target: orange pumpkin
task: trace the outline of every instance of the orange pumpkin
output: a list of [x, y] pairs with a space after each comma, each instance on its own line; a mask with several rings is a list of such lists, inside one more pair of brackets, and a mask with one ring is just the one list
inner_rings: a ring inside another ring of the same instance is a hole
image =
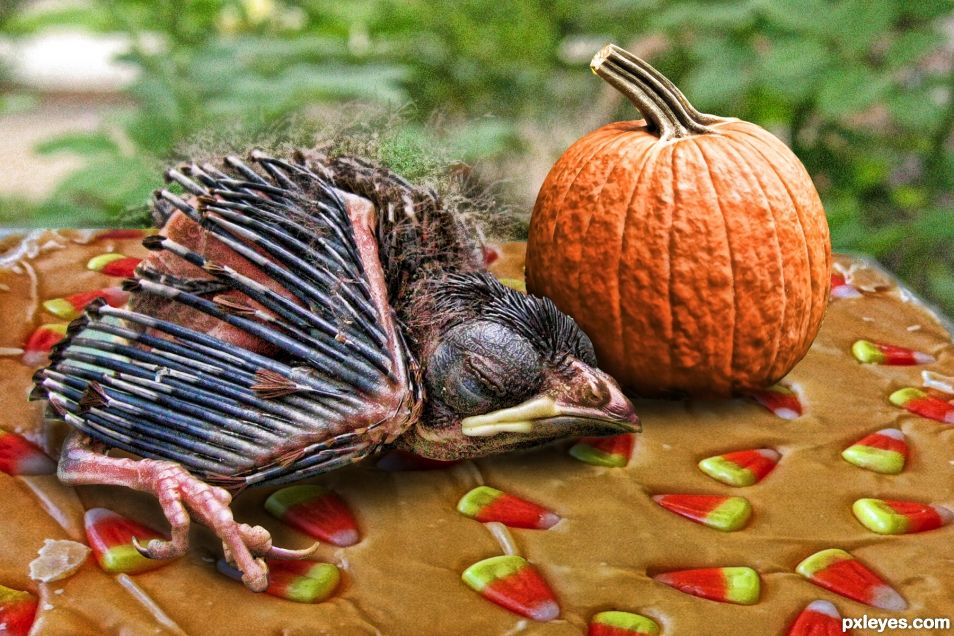
[[572, 145], [554, 165], [539, 191], [530, 226], [526, 272], [529, 291], [550, 297], [592, 337], [602, 367], [614, 375], [622, 385], [642, 395], [726, 396], [769, 385], [781, 379], [806, 353], [818, 331], [827, 304], [831, 262], [829, 232], [823, 207], [805, 167], [781, 141], [754, 123], [698, 113], [674, 85], [644, 61], [611, 44], [594, 56], [591, 69], [632, 101], [646, 119], [612, 123], [587, 134]]

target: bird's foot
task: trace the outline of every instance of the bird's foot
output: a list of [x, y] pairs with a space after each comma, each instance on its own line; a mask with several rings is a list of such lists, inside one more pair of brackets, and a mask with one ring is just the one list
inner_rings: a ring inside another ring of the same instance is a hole
[[144, 545], [136, 544], [137, 551], [149, 558], [166, 559], [182, 556], [188, 548], [188, 535], [191, 519], [189, 512], [200, 522], [210, 528], [222, 542], [226, 558], [241, 571], [243, 583], [252, 591], [264, 591], [268, 585], [268, 570], [264, 557], [289, 559], [302, 558], [313, 552], [317, 545], [305, 550], [287, 550], [273, 546], [270, 534], [264, 528], [235, 522], [230, 507], [232, 496], [228, 491], [205, 483], [176, 463], [157, 460], [137, 460], [109, 457], [86, 436], [72, 435], [65, 443], [58, 474], [63, 482], [74, 484], [103, 484], [122, 485], [155, 495], [171, 527], [170, 540], [151, 540]]

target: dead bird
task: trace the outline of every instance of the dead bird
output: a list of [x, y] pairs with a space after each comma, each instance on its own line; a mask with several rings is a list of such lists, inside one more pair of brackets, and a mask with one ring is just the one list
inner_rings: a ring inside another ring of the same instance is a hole
[[[352, 463], [389, 446], [441, 460], [475, 458], [539, 445], [566, 437], [606, 435], [637, 431], [639, 418], [613, 378], [599, 370], [590, 339], [548, 299], [529, 296], [503, 285], [484, 270], [479, 244], [470, 228], [432, 189], [416, 186], [390, 171], [358, 157], [299, 152], [284, 160], [254, 150], [246, 161], [230, 155], [218, 165], [191, 163], [166, 172], [167, 180], [181, 186], [181, 196], [165, 188], [154, 195], [153, 214], [161, 232], [143, 241], [152, 252], [124, 287], [133, 294], [126, 309], [94, 301], [52, 353], [49, 366], [37, 372], [33, 397], [47, 399], [52, 410], [73, 428], [64, 446], [57, 473], [64, 483], [121, 485], [155, 494], [171, 526], [171, 540], [153, 540], [137, 549], [150, 558], [172, 558], [187, 550], [190, 515], [212, 529], [252, 590], [265, 590], [268, 582], [264, 557], [297, 558], [310, 552], [278, 549], [265, 529], [235, 522], [230, 507], [232, 495], [247, 486], [293, 482]], [[121, 449], [144, 459], [109, 457], [109, 448]]]

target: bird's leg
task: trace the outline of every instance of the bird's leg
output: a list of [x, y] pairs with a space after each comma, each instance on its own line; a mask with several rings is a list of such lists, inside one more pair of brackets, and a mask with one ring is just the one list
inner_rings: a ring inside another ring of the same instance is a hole
[[153, 540], [144, 546], [137, 546], [144, 555], [150, 558], [170, 558], [182, 555], [188, 547], [189, 511], [202, 523], [207, 526], [222, 540], [227, 558], [232, 559], [243, 574], [242, 580], [249, 589], [262, 592], [268, 585], [268, 570], [262, 556], [281, 558], [301, 558], [314, 550], [292, 551], [273, 547], [269, 533], [260, 526], [253, 527], [235, 522], [229, 506], [232, 497], [226, 490], [206, 484], [174, 462], [144, 459], [138, 460], [106, 456], [104, 447], [78, 431], [72, 431], [65, 441], [58, 469], [59, 480], [71, 485], [119, 485], [150, 493], [156, 496], [171, 527], [171, 540]]

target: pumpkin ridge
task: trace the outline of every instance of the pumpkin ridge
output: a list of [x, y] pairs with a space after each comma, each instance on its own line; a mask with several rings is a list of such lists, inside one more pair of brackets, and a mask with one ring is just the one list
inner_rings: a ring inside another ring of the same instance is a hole
[[[828, 296], [830, 288], [830, 274], [832, 263], [832, 258], [830, 246], [830, 231], [822, 203], [815, 188], [805, 191], [809, 198], [815, 197], [822, 215], [812, 215], [809, 210], [808, 220], [816, 220], [819, 216], [823, 222], [819, 223], [817, 227], [806, 227], [806, 231], [814, 228], [819, 230], [825, 237], [827, 244], [827, 249], [823, 250], [822, 259], [824, 270], [820, 271], [821, 276], [812, 279], [816, 284], [819, 280], [823, 282], [823, 288], [819, 288], [819, 300], [823, 301], [816, 306], [820, 313], [816, 319], [820, 322], [827, 307]], [[762, 143], [779, 157], [787, 161], [793, 170], [802, 179], [798, 179], [794, 182], [805, 181], [811, 184], [811, 177], [804, 166], [792, 152], [775, 138], [765, 133], [769, 138], [762, 138], [758, 135], [750, 134], [753, 139], [761, 139]], [[805, 218], [800, 219], [805, 226]], [[781, 146], [781, 151], [777, 146]]]
[[731, 292], [733, 300], [733, 309], [728, 331], [730, 340], [733, 344], [729, 364], [728, 373], [726, 377], [730, 386], [730, 390], [734, 390], [734, 380], [735, 358], [737, 349], [734, 345], [735, 341], [736, 323], [739, 309], [738, 305], [739, 299], [736, 290], [736, 278], [735, 257], [732, 247], [729, 222], [722, 208], [718, 195], [719, 191], [717, 187], [709, 165], [709, 160], [698, 137], [690, 137], [703, 158], [703, 164], [706, 168], [706, 174], [709, 180], [717, 210], [723, 221], [726, 244], [726, 250], [729, 256], [729, 264], [731, 276]]
[[[577, 168], [577, 175], [585, 169], [585, 165], [570, 164], [561, 157], [543, 182], [535, 205], [529, 229], [530, 234], [549, 236], [548, 243], [553, 244], [562, 215], [556, 214], [543, 217], [535, 211], [553, 205], [558, 201], [561, 206], [570, 189], [557, 190], [549, 184], [559, 184], [564, 173]], [[544, 268], [554, 266], [553, 255], [544, 250], [540, 251], [536, 248], [537, 242], [531, 240], [528, 246], [526, 274], [530, 285], [537, 282], [542, 282], [542, 277], [537, 273], [532, 265], [540, 265], [542, 260]], [[616, 134], [607, 125], [589, 133], [601, 140], [610, 139]], [[590, 149], [573, 144], [567, 151], [575, 150], [580, 157]], [[547, 295], [552, 294], [553, 290], [544, 289], [537, 292]], [[546, 241], [540, 241], [541, 245]]]
[[[778, 182], [791, 204], [795, 214], [795, 224], [798, 229], [800, 239], [805, 248], [802, 252], [807, 268], [805, 272], [809, 279], [809, 295], [806, 303], [811, 310], [814, 305], [817, 286], [812, 273], [812, 259], [807, 230], [804, 225], [802, 209], [795, 196], [790, 190], [787, 183], [778, 172], [773, 170], [771, 174]], [[793, 352], [805, 347], [807, 343], [799, 339], [795, 347], [788, 346], [788, 355], [780, 359], [776, 359], [779, 368], [791, 368], [797, 361]], [[745, 139], [740, 139], [740, 144], [754, 157], [760, 158], [764, 161], [769, 159], [759, 151], [758, 146]], [[815, 318], [809, 310], [802, 320], [803, 324], [799, 330], [800, 334], [808, 333]]]
[[[717, 269], [724, 272], [726, 263], [731, 266], [732, 258], [725, 237], [719, 235], [719, 229], [725, 230], [725, 221], [721, 214], [696, 215], [691, 208], [682, 210], [681, 221], [696, 225], [694, 231], [697, 240], [685, 241], [687, 237], [681, 234], [677, 238], [682, 249], [676, 251], [679, 261], [694, 260], [696, 275], [689, 279], [691, 296], [682, 295], [680, 305], [689, 309], [689, 322], [683, 322], [683, 333], [691, 338], [690, 345], [699, 353], [702, 364], [692, 371], [694, 380], [682, 382], [685, 390], [693, 394], [708, 393], [725, 395], [731, 387], [731, 357], [722, 343], [726, 340], [724, 314], [730, 310], [734, 311], [734, 277], [725, 275], [728, 285], [710, 287], [710, 273]], [[708, 201], [715, 196], [711, 181], [701, 176], [706, 159], [696, 142], [682, 146], [681, 156], [690, 179], [681, 178], [679, 182], [691, 182], [693, 190], [689, 195], [691, 200], [697, 200], [706, 192]], [[696, 303], [695, 299], [704, 297], [706, 301]], [[700, 254], [706, 257], [703, 261]]]
[[616, 293], [612, 299], [615, 307], [615, 314], [618, 318], [617, 329], [617, 336], [621, 346], [621, 361], [629, 360], [627, 349], [628, 339], [623, 337], [623, 330], [622, 297], [619, 284], [622, 273], [626, 229], [632, 209], [632, 205], [638, 192], [644, 176], [648, 172], [653, 172], [648, 167], [658, 158], [658, 154], [661, 150], [660, 146], [653, 144], [644, 152], [643, 162], [631, 193], [627, 200], [626, 212], [620, 225], [618, 258], [616, 265], [616, 275], [614, 279], [616, 286]]
[[[725, 147], [732, 141], [730, 137], [721, 139], [703, 138], [700, 143], [710, 160], [709, 166], [730, 167], [731, 171], [714, 172], [721, 182], [720, 194], [744, 193], [744, 204], [739, 205], [735, 197], [728, 197], [729, 205], [721, 205], [732, 230], [730, 236], [734, 239], [738, 290], [737, 297], [736, 331], [733, 343], [733, 375], [736, 390], [755, 388], [770, 370], [763, 352], [773, 336], [772, 330], [782, 324], [783, 311], [780, 304], [774, 302], [782, 275], [781, 267], [773, 257], [778, 258], [768, 241], [771, 235], [768, 224], [773, 218], [773, 213], [753, 204], [753, 199], [757, 194], [744, 172], [732, 159]], [[757, 270], [746, 265], [753, 262], [760, 264]]]
[[[740, 140], [761, 156], [771, 168], [773, 173], [778, 178], [792, 202], [802, 234], [809, 266], [812, 303], [810, 303], [813, 310], [810, 314], [810, 325], [814, 325], [814, 330], [806, 330], [803, 336], [809, 343], [814, 339], [820, 325], [827, 303], [823, 302], [818, 316], [814, 315], [815, 306], [819, 304], [814, 302], [817, 294], [817, 286], [814, 274], [816, 264], [807, 238], [803, 210], [785, 178], [780, 174], [774, 164], [760, 147], [750, 141]], [[753, 134], [743, 128], [736, 129], [747, 137], [760, 142], [765, 147], [770, 147], [761, 137]], [[772, 149], [777, 158], [788, 159]], [[804, 340], [799, 350], [807, 351]]]
[[[776, 250], [776, 260], [779, 265], [782, 308], [779, 317], [779, 325], [775, 330], [774, 347], [770, 357], [769, 370], [774, 369], [782, 344], [783, 329], [788, 323], [787, 315], [790, 310], [790, 305], [788, 301], [788, 287], [786, 283], [786, 265], [779, 237], [779, 220], [770, 198], [750, 160], [739, 151], [733, 143], [725, 143], [724, 147], [726, 151], [733, 153], [738, 159], [738, 165], [743, 168], [761, 193], [772, 220], [773, 231], [772, 235]], [[799, 220], [799, 226], [802, 236], [803, 244], [805, 241], [804, 229]], [[733, 136], [732, 141], [736, 141]]]
[[[601, 153], [604, 148], [617, 139], [626, 135], [621, 131], [612, 131], [612, 135], [607, 129], [607, 140], [600, 140], [600, 144], [585, 160], [577, 162], [568, 162], [571, 167], [576, 164], [578, 169], [571, 180], [563, 187], [558, 199], [555, 203], [559, 205], [561, 209], [567, 195], [573, 188], [577, 180], [580, 176], [587, 168], [592, 160]], [[554, 222], [553, 231], [550, 237], [551, 245], [556, 239], [556, 230], [562, 215], [558, 215]], [[610, 126], [604, 126], [593, 133], [594, 135], [606, 129]], [[584, 151], [592, 149], [588, 144]], [[560, 183], [565, 180], [561, 178]], [[561, 173], [560, 177], [565, 176]]]
[[[623, 342], [642, 342], [641, 349], [625, 356], [623, 369], [629, 377], [642, 377], [648, 359], [654, 367], [668, 366], [671, 361], [671, 352], [664, 342], [665, 326], [663, 312], [669, 307], [638, 307], [631, 305], [624, 308], [621, 304], [621, 330]], [[624, 226], [623, 253], [628, 256], [620, 260], [620, 267], [635, 265], [632, 254], [641, 252], [639, 248], [647, 245], [646, 234], [647, 226], [658, 221], [657, 215], [647, 213], [645, 204], [640, 211], [631, 211]], [[664, 276], [660, 273], [663, 264], [666, 268], [666, 278], [668, 278], [668, 265], [647, 258], [645, 263], [640, 263], [649, 273], [646, 287], [638, 288], [637, 298], [647, 290], [651, 291], [654, 283], [660, 284]], [[649, 159], [644, 173], [651, 188], [663, 160], [660, 154], [671, 146], [658, 145], [657, 155]], [[638, 279], [622, 276], [619, 280], [626, 281], [631, 288], [639, 283]], [[636, 329], [642, 329], [642, 338], [627, 338], [626, 333], [631, 333]], [[625, 308], [627, 320], [622, 320]], [[650, 235], [650, 240], [655, 240], [655, 236]]]
[[[559, 193], [560, 209], [564, 209], [566, 204], [566, 197], [573, 191], [576, 183], [588, 170], [593, 160], [607, 147], [625, 137], [625, 132], [617, 130], [608, 130], [605, 138], [598, 137], [599, 146], [580, 164], [580, 168], [573, 177], [569, 184]], [[578, 311], [575, 291], [555, 298], [556, 290], [547, 286], [538, 292], [552, 297], [561, 310], [575, 315]], [[550, 244], [557, 245], [561, 233], [565, 235], [567, 226], [572, 224], [573, 217], [576, 207], [557, 215], [553, 222]], [[564, 259], [560, 268], [561, 276], [565, 277], [569, 274], [567, 265], [566, 252], [564, 252]], [[595, 132], [599, 133], [610, 126], [606, 126]], [[530, 277], [533, 283], [538, 276], [534, 275]], [[573, 268], [579, 270], [579, 262]], [[576, 289], [566, 285], [564, 289]], [[564, 247], [561, 240], [559, 244]]]
[[[580, 236], [582, 237], [581, 243], [584, 247], [581, 248], [581, 265], [585, 265], [585, 259], [582, 258], [587, 242], [587, 238], [594, 216], [601, 211], [600, 198], [605, 187], [613, 173], [621, 164], [626, 154], [615, 148], [611, 149], [609, 143], [601, 149], [601, 154], [614, 152], [615, 156], [615, 161], [609, 165], [609, 168], [605, 175], [605, 178], [599, 179], [599, 187], [593, 196], [593, 204], [588, 211], [590, 212], [586, 220], [586, 224]], [[575, 279], [571, 281], [570, 289], [580, 289], [581, 267], [578, 266], [573, 273], [575, 275]], [[620, 134], [616, 140], [624, 143], [629, 141], [626, 134]]]
[[[674, 249], [675, 245], [674, 232], [677, 211], [680, 209], [678, 204], [679, 196], [678, 180], [676, 178], [676, 145], [672, 143], [670, 153], [670, 180], [672, 184], [672, 202], [669, 208], [669, 225], [667, 231], [668, 242], [667, 247], [668, 266], [667, 287], [667, 296], [669, 311], [669, 332], [668, 349], [671, 353], [676, 339], [676, 317], [673, 308], [673, 277]], [[682, 365], [675, 369], [672, 360], [673, 356], [670, 356], [670, 361], [665, 367], [667, 374], [666, 383], [671, 385], [674, 375], [682, 375]], [[676, 362], [682, 362], [676, 351]]]
[[[617, 149], [618, 157], [602, 184], [586, 229], [582, 235], [582, 266], [577, 273], [577, 289], [603, 289], [602, 295], [608, 303], [595, 303], [592, 296], [580, 295], [580, 314], [601, 314], [600, 322], [609, 326], [617, 341], [622, 342], [622, 317], [619, 303], [615, 302], [619, 292], [618, 281], [604, 273], [617, 267], [621, 259], [622, 246], [619, 240], [601, 239], [590, 240], [590, 234], [595, 233], [596, 237], [607, 236], [621, 237], [625, 226], [625, 218], [612, 214], [613, 201], [607, 202], [605, 186], [619, 182], [618, 171], [623, 170], [627, 176], [640, 175], [645, 167], [645, 158], [652, 146], [641, 138], [633, 139], [629, 138], [623, 148]], [[598, 357], [601, 365], [621, 368], [626, 357], [620, 355], [620, 350], [612, 350]], [[614, 195], [616, 202], [631, 199], [631, 193], [622, 194], [617, 190]], [[599, 263], [599, 272], [585, 265]]]
[[[577, 151], [574, 155], [561, 157], [551, 171], [544, 180], [534, 207], [535, 211], [539, 207], [549, 205], [561, 205], [570, 189], [566, 188], [553, 196], [553, 203], [549, 202], [548, 195], [550, 191], [548, 185], [552, 182], [559, 182], [564, 173], [576, 167], [577, 171], [574, 180], [585, 168], [585, 163], [575, 164], [576, 156], [581, 156], [592, 148], [575, 142], [566, 152], [573, 150]], [[614, 129], [613, 124], [608, 124], [587, 134], [600, 140], [604, 137], [611, 139], [619, 132]], [[540, 232], [547, 231], [551, 243], [554, 239], [560, 215], [553, 215], [545, 220], [549, 221]], [[533, 254], [536, 250], [533, 241], [528, 246], [528, 262], [536, 262]], [[532, 216], [529, 230], [534, 233], [534, 220]], [[552, 172], [560, 167], [560, 171], [557, 175]], [[595, 154], [595, 152], [587, 158], [588, 162]], [[539, 219], [539, 214], [533, 216]], [[529, 270], [526, 274], [533, 274]]]

